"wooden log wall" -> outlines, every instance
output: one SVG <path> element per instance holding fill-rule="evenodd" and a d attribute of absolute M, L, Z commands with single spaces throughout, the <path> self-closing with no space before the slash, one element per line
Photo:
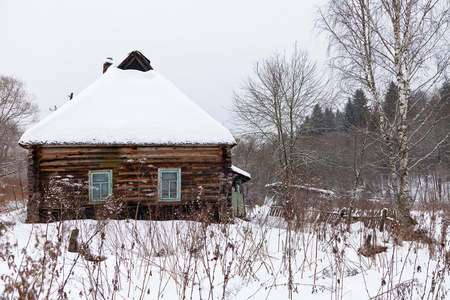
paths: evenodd
<path fill-rule="evenodd" d="M 81 200 L 86 205 L 89 200 L 89 193 L 88 189 L 89 171 L 108 170 L 113 170 L 113 197 L 117 200 L 124 201 L 129 205 L 169 205 L 191 203 L 197 201 L 201 203 L 216 203 L 225 196 L 227 205 L 231 205 L 231 186 L 226 179 L 231 172 L 231 153 L 229 145 L 187 146 L 76 146 L 46 145 L 29 147 L 29 163 L 28 182 L 30 202 L 39 199 L 48 199 L 66 197 L 66 205 Z M 158 168 L 181 168 L 181 202 L 158 202 Z"/>

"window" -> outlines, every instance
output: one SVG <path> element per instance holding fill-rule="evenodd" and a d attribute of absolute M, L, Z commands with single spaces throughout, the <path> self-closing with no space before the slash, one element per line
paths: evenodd
<path fill-rule="evenodd" d="M 112 193 L 112 170 L 104 170 L 100 171 L 91 171 L 89 174 L 89 183 L 90 197 L 90 201 L 94 202 L 103 201 L 107 200 L 109 195 Z"/>
<path fill-rule="evenodd" d="M 180 184 L 181 170 L 179 169 L 158 169 L 159 195 L 159 201 L 180 201 L 181 182 Z"/>

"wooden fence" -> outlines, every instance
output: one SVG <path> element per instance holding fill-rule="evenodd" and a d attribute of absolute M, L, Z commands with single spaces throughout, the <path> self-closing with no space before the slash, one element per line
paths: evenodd
<path fill-rule="evenodd" d="M 302 218 L 304 222 L 327 223 L 336 225 L 340 223 L 349 223 L 362 222 L 366 227 L 373 228 L 378 228 L 382 232 L 388 223 L 392 225 L 396 222 L 395 220 L 394 213 L 386 208 L 379 210 L 361 210 L 351 211 L 347 209 L 342 209 L 338 211 L 329 211 L 314 209 L 307 209 L 295 210 L 292 215 L 296 218 Z M 286 217 L 286 210 L 284 206 L 275 205 L 271 206 L 269 214 L 276 217 Z"/>

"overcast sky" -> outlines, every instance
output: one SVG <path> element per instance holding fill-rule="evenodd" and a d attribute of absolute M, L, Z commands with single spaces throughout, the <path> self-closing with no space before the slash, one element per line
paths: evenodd
<path fill-rule="evenodd" d="M 300 47 L 308 50 L 312 59 L 323 65 L 326 45 L 313 32 L 315 8 L 326 0 L 190 0 L 136 0 L 130 1 L 120 0 L 79 0 L 75 1 L 63 0 L 0 0 L 0 74 L 13 76 L 24 81 L 29 92 L 33 94 L 41 109 L 41 118 L 47 116 L 54 105 L 59 107 L 69 100 L 68 96 L 72 91 L 75 96 L 101 75 L 103 63 L 106 57 L 112 57 L 117 63 L 133 50 L 140 50 L 151 62 L 152 66 L 166 77 L 188 96 L 221 123 L 230 128 L 230 116 L 227 110 L 231 105 L 232 90 L 239 90 L 240 83 L 252 73 L 253 62 L 269 57 L 275 50 L 289 50 L 297 40 Z"/>

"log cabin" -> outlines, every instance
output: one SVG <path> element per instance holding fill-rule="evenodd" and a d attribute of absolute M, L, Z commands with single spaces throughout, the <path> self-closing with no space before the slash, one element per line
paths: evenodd
<path fill-rule="evenodd" d="M 209 218 L 224 220 L 232 211 L 232 193 L 239 193 L 236 184 L 251 179 L 249 174 L 231 165 L 231 149 L 236 143 L 231 133 L 179 90 L 163 76 L 152 68 L 150 61 L 140 51 L 133 51 L 119 64 L 114 66 L 110 58 L 104 63 L 102 75 L 88 87 L 50 115 L 26 131 L 18 143 L 28 150 L 28 193 L 27 218 L 29 222 L 38 222 L 49 218 L 98 217 L 98 211 L 108 212 L 108 217 L 119 213 L 127 217 L 138 216 L 143 212 L 150 217 L 158 215 L 163 219 L 187 217 L 206 211 Z"/>

